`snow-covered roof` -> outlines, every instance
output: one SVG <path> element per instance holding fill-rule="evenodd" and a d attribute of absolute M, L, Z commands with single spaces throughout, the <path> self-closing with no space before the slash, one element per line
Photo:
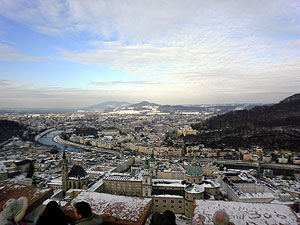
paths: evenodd
<path fill-rule="evenodd" d="M 193 224 L 202 224 L 211 225 L 213 224 L 212 219 L 213 216 L 216 211 L 224 209 L 228 215 L 231 222 L 235 224 L 299 224 L 299 220 L 296 215 L 291 209 L 291 208 L 285 205 L 277 204 L 248 203 L 236 202 L 219 201 L 203 200 L 195 200 L 195 206 L 193 218 Z"/>
<path fill-rule="evenodd" d="M 152 195 L 152 197 L 161 198 L 174 198 L 172 199 L 176 198 L 183 199 L 184 197 L 179 195 L 175 195 L 165 194 L 162 194 L 158 195 Z"/>
<path fill-rule="evenodd" d="M 62 177 L 60 176 L 61 177 L 56 177 L 58 178 L 53 179 L 48 183 L 46 184 L 51 185 L 62 185 Z"/>
<path fill-rule="evenodd" d="M 194 185 L 191 185 L 185 188 L 185 191 L 192 194 L 196 194 L 203 193 L 205 190 L 204 185 L 200 184 L 201 185 L 196 184 L 192 184 Z"/>
<path fill-rule="evenodd" d="M 17 199 L 18 198 L 22 196 L 26 197 L 28 200 L 28 206 L 33 208 L 31 209 L 33 209 L 37 207 L 40 203 L 47 199 L 52 195 L 53 191 L 49 188 L 46 189 L 42 188 L 38 188 L 33 186 L 29 186 L 20 184 L 4 183 L 0 183 L 0 197 L 1 195 L 0 204 L 0 211 L 2 211 L 3 207 L 3 206 L 8 199 L 13 198 Z"/>
<path fill-rule="evenodd" d="M 65 209 L 68 211 L 73 211 L 75 203 L 78 202 L 84 201 L 89 203 L 92 209 L 93 213 L 101 215 L 105 218 L 110 217 L 117 221 L 125 221 L 130 222 L 126 224 L 134 224 L 139 221 L 143 221 L 148 213 L 151 209 L 152 199 L 148 198 L 143 198 L 113 195 L 101 193 L 91 192 L 85 191 L 87 192 L 81 192 L 78 196 L 74 198 L 71 202 Z"/>
<path fill-rule="evenodd" d="M 108 175 L 104 177 L 104 180 L 110 180 L 125 181 L 141 181 L 141 178 L 139 177 L 133 177 L 129 175 L 125 175 L 126 174 L 122 175 Z"/>
<path fill-rule="evenodd" d="M 220 184 L 212 180 L 206 179 L 208 180 L 204 180 L 202 186 L 204 186 L 206 188 L 216 188 L 220 187 Z"/>
<path fill-rule="evenodd" d="M 161 179 L 152 179 L 152 186 L 160 186 L 177 187 L 181 187 L 183 188 L 187 185 L 181 181 L 183 180 L 179 180 L 167 179 L 169 180 Z"/>

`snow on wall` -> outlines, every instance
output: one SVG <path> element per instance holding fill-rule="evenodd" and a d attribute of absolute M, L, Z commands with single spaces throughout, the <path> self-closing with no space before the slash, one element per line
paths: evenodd
<path fill-rule="evenodd" d="M 195 200 L 195 206 L 193 220 L 192 225 L 200 224 L 213 225 L 212 219 L 214 214 L 217 210 L 225 210 L 229 216 L 231 223 L 232 221 L 235 225 L 244 224 L 259 225 L 268 224 L 277 225 L 281 224 L 292 225 L 300 224 L 300 221 L 290 207 L 288 206 L 277 204 L 250 203 L 232 202 L 218 201 L 202 200 Z"/>

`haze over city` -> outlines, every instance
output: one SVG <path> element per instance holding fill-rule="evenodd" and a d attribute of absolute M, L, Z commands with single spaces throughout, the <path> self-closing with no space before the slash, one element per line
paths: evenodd
<path fill-rule="evenodd" d="M 42 108 L 83 107 L 111 100 L 137 102 L 145 100 L 161 104 L 175 104 L 266 103 L 275 103 L 290 95 L 299 92 L 300 80 L 300 1 L 179 1 L 157 1 L 50 1 L 0 0 L 0 108 L 8 108 L 37 107 Z"/>

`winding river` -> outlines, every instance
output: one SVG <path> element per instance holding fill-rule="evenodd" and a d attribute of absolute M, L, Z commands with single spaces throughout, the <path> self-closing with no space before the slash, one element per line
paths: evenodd
<path fill-rule="evenodd" d="M 50 146 L 55 146 L 60 149 L 65 149 L 69 151 L 77 152 L 81 152 L 81 150 L 73 147 L 68 146 L 64 146 L 53 141 L 53 138 L 57 135 L 63 132 L 63 130 L 55 130 L 46 134 L 40 138 L 38 140 L 39 143 Z"/>

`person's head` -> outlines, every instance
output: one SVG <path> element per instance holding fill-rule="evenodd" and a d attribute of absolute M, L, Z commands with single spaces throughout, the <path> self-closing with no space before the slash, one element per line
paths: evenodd
<path fill-rule="evenodd" d="M 84 218 L 88 218 L 88 217 L 92 216 L 92 211 L 90 206 L 89 203 L 83 201 L 81 202 L 77 202 L 75 205 L 75 210 L 74 208 L 75 213 L 75 217 L 78 219 Z"/>
<path fill-rule="evenodd" d="M 216 211 L 213 217 L 213 224 L 216 225 L 228 225 L 229 223 L 229 217 L 227 213 L 226 214 L 225 210 L 219 210 L 217 211 Z"/>
<path fill-rule="evenodd" d="M 176 224 L 176 217 L 174 213 L 175 212 L 169 211 L 171 210 L 168 210 L 164 211 L 163 215 L 167 217 L 168 218 L 171 223 L 172 221 L 172 224 Z"/>
<path fill-rule="evenodd" d="M 171 221 L 164 215 L 159 213 L 154 213 L 152 216 L 151 223 L 149 224 L 154 225 L 172 225 Z"/>
<path fill-rule="evenodd" d="M 28 201 L 26 197 L 21 197 L 17 199 L 10 199 L 5 203 L 3 207 L 2 216 L 6 218 L 8 220 L 14 220 L 16 223 L 22 220 L 24 216 L 28 206 Z"/>
<path fill-rule="evenodd" d="M 61 211 L 60 207 L 56 201 L 50 201 L 47 205 L 43 213 L 44 214 L 54 215 Z"/>
<path fill-rule="evenodd" d="M 61 222 L 61 224 L 65 224 L 62 222 L 65 220 L 65 216 L 59 205 L 56 201 L 50 201 L 45 208 L 41 215 L 40 215 L 36 224 L 38 225 L 42 225 L 55 224 L 58 222 Z"/>

